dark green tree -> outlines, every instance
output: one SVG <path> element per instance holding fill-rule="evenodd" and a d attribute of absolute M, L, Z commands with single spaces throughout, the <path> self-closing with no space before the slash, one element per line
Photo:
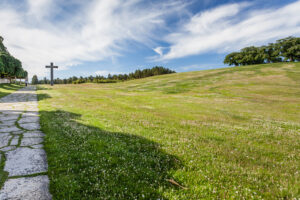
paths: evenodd
<path fill-rule="evenodd" d="M 291 37 L 291 36 L 286 38 L 278 40 L 277 39 L 278 48 L 280 51 L 282 57 L 284 57 L 284 61 L 289 61 L 294 62 L 292 61 L 298 60 L 298 56 L 300 52 L 300 38 Z"/>
<path fill-rule="evenodd" d="M 38 84 L 39 83 L 37 75 L 34 75 L 32 78 L 31 84 L 32 83 L 34 85 Z"/>
<path fill-rule="evenodd" d="M 1 77 L 5 77 L 10 79 L 11 81 L 11 78 L 25 78 L 27 77 L 27 73 L 22 67 L 22 62 L 11 55 L 10 55 L 3 43 L 3 39 L 0 35 L 0 73 Z"/>
<path fill-rule="evenodd" d="M 225 57 L 224 62 L 224 64 L 228 64 L 230 66 L 234 65 L 235 66 L 239 66 L 240 62 L 240 59 L 239 58 L 241 53 L 237 52 L 234 52 L 229 54 Z"/>
<path fill-rule="evenodd" d="M 224 64 L 239 66 L 242 65 L 248 65 L 255 64 L 270 63 L 286 61 L 294 62 L 295 61 L 300 61 L 300 38 L 292 37 L 288 37 L 278 40 L 275 44 L 271 43 L 266 46 L 256 47 L 252 46 L 243 48 L 240 52 L 234 52 L 227 55 L 224 60 Z"/>

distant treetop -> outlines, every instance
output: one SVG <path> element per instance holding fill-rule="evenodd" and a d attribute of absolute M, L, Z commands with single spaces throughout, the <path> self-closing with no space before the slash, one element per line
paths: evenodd
<path fill-rule="evenodd" d="M 55 85 L 56 84 L 67 84 L 94 83 L 113 83 L 117 82 L 122 81 L 137 79 L 166 74 L 176 73 L 176 72 L 167 68 L 160 66 L 155 66 L 155 67 L 144 69 L 142 70 L 138 69 L 131 73 L 127 74 L 116 74 L 112 75 L 110 74 L 109 73 L 107 77 L 101 76 L 96 76 L 82 77 L 78 77 L 74 76 L 67 79 L 60 79 L 58 78 L 54 80 Z M 44 80 L 39 80 L 37 80 L 36 76 L 34 79 L 35 83 L 36 81 L 40 84 L 49 84 L 50 82 L 51 81 L 46 78 L 42 79 Z"/>
<path fill-rule="evenodd" d="M 276 43 L 271 43 L 266 46 L 256 47 L 254 46 L 246 47 L 240 50 L 240 52 L 233 52 L 227 55 L 224 60 L 224 64 L 227 64 L 236 66 L 256 64 L 270 63 L 283 62 L 283 61 L 288 62 L 300 61 L 300 37 L 290 37 L 292 36 L 282 39 L 276 41 Z"/>

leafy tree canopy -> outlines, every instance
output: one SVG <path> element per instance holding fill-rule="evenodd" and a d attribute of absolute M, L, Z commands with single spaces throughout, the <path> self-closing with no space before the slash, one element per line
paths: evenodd
<path fill-rule="evenodd" d="M 32 82 L 30 82 L 34 85 L 38 84 L 38 79 L 37 75 L 34 75 L 32 78 Z"/>
<path fill-rule="evenodd" d="M 276 41 L 276 43 L 271 43 L 266 46 L 266 45 L 259 47 L 252 46 L 241 49 L 240 52 L 234 52 L 227 55 L 224 60 L 224 64 L 232 65 L 236 66 L 256 64 L 281 62 L 284 61 L 289 62 L 300 61 L 300 38 L 290 36 L 286 38 L 282 39 Z"/>
<path fill-rule="evenodd" d="M 22 67 L 22 62 L 11 55 L 10 54 L 7 49 L 4 45 L 3 43 L 3 39 L 0 35 L 0 73 L 1 77 L 11 77 L 22 78 L 26 78 L 28 74 Z"/>

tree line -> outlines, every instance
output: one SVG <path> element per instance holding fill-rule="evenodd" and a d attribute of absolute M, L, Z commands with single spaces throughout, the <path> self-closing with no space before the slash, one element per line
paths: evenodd
<path fill-rule="evenodd" d="M 54 79 L 54 84 L 71 84 L 92 83 L 114 83 L 122 81 L 137 79 L 144 78 L 152 76 L 167 74 L 176 73 L 176 72 L 167 68 L 160 66 L 155 66 L 155 67 L 139 70 L 139 69 L 134 72 L 127 74 L 118 74 L 113 75 L 109 73 L 107 77 L 98 75 L 97 76 L 81 77 L 83 76 L 78 77 L 74 76 L 69 78 L 63 79 L 58 78 Z M 38 80 L 38 78 L 35 74 L 32 79 L 32 84 L 50 84 L 50 80 L 45 77 L 44 79 L 40 80 Z"/>
<path fill-rule="evenodd" d="M 233 52 L 227 55 L 224 60 L 224 64 L 239 66 L 255 64 L 271 63 L 282 62 L 289 62 L 300 61 L 300 37 L 290 37 L 292 36 L 286 38 L 277 40 L 276 43 L 270 43 L 270 44 L 258 47 L 252 46 L 241 49 L 240 52 Z"/>
<path fill-rule="evenodd" d="M 7 78 L 11 80 L 13 78 L 26 78 L 28 74 L 22 67 L 22 62 L 11 55 L 10 54 L 7 49 L 4 45 L 3 43 L 3 39 L 0 35 L 0 74 L 1 78 Z"/>

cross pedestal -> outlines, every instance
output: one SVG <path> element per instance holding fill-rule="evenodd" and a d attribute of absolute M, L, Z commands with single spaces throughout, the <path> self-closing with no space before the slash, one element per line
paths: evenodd
<path fill-rule="evenodd" d="M 46 68 L 50 68 L 51 76 L 51 86 L 53 86 L 53 70 L 54 68 L 58 68 L 58 66 L 54 66 L 52 62 L 51 61 L 50 66 L 46 66 Z"/>

